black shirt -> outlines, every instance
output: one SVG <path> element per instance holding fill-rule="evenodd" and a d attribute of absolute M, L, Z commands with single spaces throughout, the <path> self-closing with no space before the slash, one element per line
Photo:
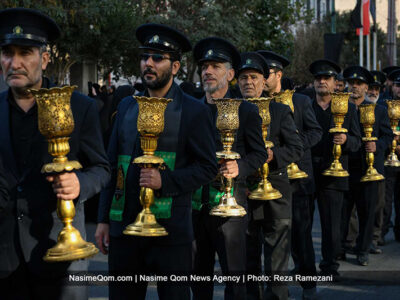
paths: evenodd
<path fill-rule="evenodd" d="M 329 106 L 324 110 L 323 111 L 322 107 L 318 104 L 316 99 L 315 98 L 312 104 L 315 115 L 318 122 L 322 128 L 322 137 L 320 141 L 313 147 L 312 148 L 312 156 L 315 157 L 324 157 L 325 146 L 326 147 L 330 145 L 330 141 L 332 138 L 330 135 L 329 130 L 331 127 L 331 105 L 329 102 Z"/>
<path fill-rule="evenodd" d="M 8 100 L 10 109 L 10 122 L 11 142 L 19 173 L 23 173 L 23 171 L 27 169 L 29 164 L 33 162 L 30 159 L 31 154 L 34 149 L 32 145 L 34 141 L 40 133 L 38 129 L 38 112 L 36 102 L 26 113 L 21 109 L 15 101 L 10 91 Z"/>

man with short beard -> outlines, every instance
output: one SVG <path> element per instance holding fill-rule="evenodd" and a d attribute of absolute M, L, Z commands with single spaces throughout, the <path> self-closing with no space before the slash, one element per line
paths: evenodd
<path fill-rule="evenodd" d="M 257 200 L 249 200 L 249 223 L 247 233 L 247 274 L 261 275 L 261 260 L 262 244 L 264 244 L 264 260 L 265 274 L 270 275 L 287 272 L 290 252 L 292 201 L 290 185 L 287 173 L 287 167 L 292 161 L 300 158 L 303 152 L 302 142 L 293 119 L 293 115 L 289 107 L 279 103 L 271 102 L 269 106 L 271 121 L 268 131 L 268 140 L 273 142 L 274 146 L 268 149 L 269 176 L 268 177 L 273 187 L 281 192 L 282 197 L 271 201 Z M 238 70 L 238 81 L 241 93 L 245 98 L 258 97 L 262 95 L 270 70 L 270 66 L 260 54 L 253 52 L 241 54 L 242 61 Z M 264 298 L 287 299 L 288 295 L 287 285 L 281 283 L 277 285 L 273 283 L 268 283 Z M 247 299 L 261 299 L 260 291 L 263 287 L 262 282 L 247 282 Z"/>
<path fill-rule="evenodd" d="M 192 263 L 192 246 L 193 234 L 191 218 L 191 192 L 214 179 L 217 173 L 217 165 L 215 159 L 215 146 L 213 126 L 210 111 L 206 106 L 183 92 L 173 80 L 179 70 L 181 54 L 191 50 L 191 44 L 183 34 L 168 26 L 157 24 L 143 24 L 136 29 L 136 36 L 141 44 L 140 64 L 141 76 L 146 88 L 142 95 L 149 97 L 159 97 L 172 99 L 165 111 L 164 130 L 158 139 L 156 155 L 162 157 L 166 164 L 163 169 L 153 168 L 140 169 L 137 164 L 132 164 L 133 159 L 143 154 L 137 129 L 138 105 L 134 97 L 126 97 L 119 105 L 109 146 L 108 153 L 112 168 L 112 179 L 108 187 L 101 193 L 96 240 L 101 250 L 105 255 L 109 250 L 109 271 L 116 276 L 121 274 L 138 275 L 148 274 L 165 275 L 190 275 Z M 155 203 L 151 208 L 158 222 L 168 232 L 168 236 L 154 237 L 130 236 L 122 234 L 127 225 L 133 222 L 142 208 L 139 197 L 142 186 L 155 190 Z M 124 283 L 110 282 L 109 291 L 110 299 L 145 299 L 148 282 L 142 281 Z M 159 299 L 190 299 L 190 289 L 188 284 L 169 282 L 157 282 Z"/>
<path fill-rule="evenodd" d="M 291 162 L 296 162 L 300 169 L 308 174 L 307 178 L 290 180 L 292 195 L 292 229 L 291 248 L 296 270 L 300 275 L 316 275 L 315 260 L 315 256 L 312 239 L 312 228 L 314 209 L 314 199 L 313 195 L 315 191 L 314 179 L 311 158 L 311 148 L 321 139 L 322 133 L 322 129 L 317 121 L 312 107 L 312 103 L 310 98 L 302 94 L 294 93 L 292 99 L 294 110 L 294 120 L 303 145 L 304 153 L 297 161 L 293 157 Z M 263 51 L 258 51 L 267 61 L 269 65 L 271 75 L 267 80 L 265 91 L 269 96 L 282 91 L 281 80 L 284 68 L 291 63 L 288 59 L 274 52 L 261 50 Z M 309 299 L 316 293 L 316 286 L 315 282 L 302 282 L 301 285 L 304 289 L 303 294 L 304 298 Z"/>
<path fill-rule="evenodd" d="M 370 71 L 371 75 L 372 75 L 374 80 L 373 81 L 368 87 L 367 97 L 366 100 L 372 103 L 377 103 L 381 95 L 381 91 L 383 90 L 385 81 L 386 81 L 386 76 L 383 72 L 377 71 Z"/>
<path fill-rule="evenodd" d="M 211 184 L 203 186 L 201 190 L 196 191 L 193 197 L 193 225 L 195 233 L 194 266 L 194 273 L 200 275 L 207 275 L 212 277 L 214 273 L 215 254 L 217 252 L 223 275 L 243 275 L 246 270 L 246 233 L 248 216 L 223 218 L 210 215 L 210 210 L 217 205 L 222 193 L 219 190 L 218 181 Z M 223 39 L 215 37 L 210 37 L 197 42 L 193 50 L 194 58 L 201 70 L 201 78 L 206 95 L 200 101 L 204 103 L 212 110 L 214 129 L 214 138 L 219 152 L 223 149 L 219 132 L 216 127 L 217 109 L 213 99 L 218 98 L 233 98 L 229 89 L 229 82 L 234 78 L 235 70 L 240 64 L 240 55 L 236 48 L 229 42 Z M 239 108 L 239 126 L 232 149 L 240 154 L 241 158 L 237 160 L 226 160 L 220 161 L 220 174 L 228 178 L 235 178 L 234 189 L 233 193 L 239 205 L 247 209 L 246 180 L 247 176 L 254 173 L 267 159 L 267 154 L 261 131 L 261 120 L 256 105 L 243 101 Z M 200 300 L 213 299 L 213 281 L 194 283 L 192 287 L 194 300 Z M 225 299 L 245 299 L 246 295 L 245 283 L 242 281 L 238 283 L 226 282 Z"/>
<path fill-rule="evenodd" d="M 338 270 L 339 264 L 336 259 L 341 251 L 341 230 L 340 232 L 342 210 L 344 194 L 349 188 L 347 177 L 335 177 L 321 175 L 325 170 L 329 168 L 333 158 L 332 151 L 334 144 L 341 145 L 342 151 L 340 161 L 344 169 L 348 171 L 348 153 L 357 151 L 360 147 L 361 143 L 361 137 L 355 105 L 349 102 L 348 111 L 344 119 L 343 127 L 347 129 L 347 133 L 338 133 L 330 134 L 329 129 L 334 127 L 333 116 L 331 112 L 331 102 L 332 98 L 331 94 L 334 90 L 335 86 L 335 77 L 341 70 L 337 64 L 328 60 L 316 60 L 309 67 L 309 71 L 314 77 L 314 86 L 316 93 L 316 97 L 313 101 L 312 105 L 318 122 L 322 128 L 323 132 L 322 138 L 312 149 L 312 155 L 313 169 L 315 178 L 316 194 L 320 216 L 322 235 L 322 260 L 319 265 L 323 274 L 339 276 Z"/>
<path fill-rule="evenodd" d="M 368 254 L 372 245 L 376 208 L 379 199 L 379 195 L 384 195 L 384 180 L 376 181 L 361 182 L 361 179 L 367 171 L 366 154 L 370 152 L 374 153 L 374 166 L 379 174 L 384 175 L 384 153 L 391 143 L 393 138 L 388 116 L 387 111 L 383 106 L 377 105 L 374 112 L 375 116 L 375 121 L 373 128 L 372 136 L 378 138 L 377 142 L 373 141 L 365 142 L 363 147 L 355 151 L 351 151 L 349 154 L 348 170 L 350 174 L 349 181 L 351 188 L 345 195 L 345 215 L 342 216 L 343 220 L 342 237 L 347 236 L 349 220 L 355 204 L 357 210 L 359 229 L 355 250 L 357 255 L 357 260 L 360 265 L 364 266 L 368 265 Z M 343 73 L 349 87 L 350 96 L 349 101 L 357 107 L 358 118 L 360 114 L 358 107 L 362 104 L 367 104 L 369 103 L 365 100 L 369 84 L 373 83 L 374 79 L 371 73 L 366 69 L 360 66 L 352 66 L 345 69 Z M 364 129 L 361 123 L 359 123 L 360 132 L 365 136 Z"/>

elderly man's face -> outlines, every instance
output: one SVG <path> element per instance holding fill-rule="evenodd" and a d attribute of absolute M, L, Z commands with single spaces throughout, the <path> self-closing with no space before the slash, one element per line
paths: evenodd
<path fill-rule="evenodd" d="M 324 96 L 328 95 L 334 91 L 336 85 L 335 83 L 335 79 L 333 76 L 325 75 L 319 75 L 314 78 L 314 86 L 316 93 L 320 96 Z"/>
<path fill-rule="evenodd" d="M 227 88 L 230 81 L 233 79 L 234 73 L 233 69 L 228 68 L 227 63 L 212 61 L 204 61 L 201 66 L 201 77 L 203 85 L 204 91 L 210 94 L 212 94 L 219 90 Z"/>
<path fill-rule="evenodd" d="M 238 84 L 241 92 L 244 98 L 253 98 L 260 97 L 263 91 L 264 87 L 264 82 L 265 82 L 263 74 L 260 73 L 254 70 L 248 69 L 250 70 L 245 70 L 240 72 L 238 80 Z"/>
<path fill-rule="evenodd" d="M 380 87 L 376 85 L 372 85 L 368 87 L 368 90 L 367 95 L 370 101 L 376 103 L 379 97 L 380 91 Z"/>
<path fill-rule="evenodd" d="M 368 84 L 358 79 L 350 79 L 352 80 L 348 80 L 349 90 L 350 94 L 351 92 L 350 98 L 357 99 L 364 98 L 368 90 Z"/>
<path fill-rule="evenodd" d="M 39 47 L 11 45 L 6 45 L 1 48 L 1 65 L 5 82 L 13 89 L 17 89 L 26 90 L 33 87 L 39 89 L 43 72 L 46 68 L 49 61 L 49 54 L 45 51 L 41 53 Z"/>
<path fill-rule="evenodd" d="M 336 80 L 335 92 L 343 92 L 345 88 L 345 83 L 344 81 Z"/>

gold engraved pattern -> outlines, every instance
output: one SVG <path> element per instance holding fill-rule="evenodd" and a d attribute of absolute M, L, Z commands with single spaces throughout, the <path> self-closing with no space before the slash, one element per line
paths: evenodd
<path fill-rule="evenodd" d="M 76 86 L 67 86 L 61 88 L 55 87 L 57 88 L 34 90 L 30 90 L 34 97 L 35 97 L 39 112 L 39 118 L 38 120 L 40 132 L 47 138 L 65 137 L 70 135 L 74 128 L 74 121 L 71 108 L 70 107 L 70 100 L 72 93 Z"/>
<path fill-rule="evenodd" d="M 136 96 L 135 99 L 137 100 L 139 107 L 139 111 L 137 124 L 138 130 L 141 135 L 158 135 L 163 132 L 164 128 L 164 113 L 168 103 L 172 101 L 172 99 L 159 98 L 155 97 L 150 97 Z"/>
<path fill-rule="evenodd" d="M 216 124 L 217 128 L 221 131 L 228 131 L 237 130 L 239 126 L 239 118 L 238 113 L 239 107 L 242 101 L 241 99 L 236 99 L 223 98 L 219 99 L 213 99 L 217 107 L 218 115 Z"/>
<path fill-rule="evenodd" d="M 294 107 L 292 99 L 294 92 L 294 90 L 286 90 L 284 91 L 279 93 L 275 95 L 274 96 L 275 101 L 289 106 L 292 112 L 294 113 Z"/>

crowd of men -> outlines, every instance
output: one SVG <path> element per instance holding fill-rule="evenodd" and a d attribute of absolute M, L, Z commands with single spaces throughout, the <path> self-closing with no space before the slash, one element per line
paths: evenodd
<path fill-rule="evenodd" d="M 223 275 L 262 274 L 287 274 L 290 254 L 295 264 L 293 272 L 307 276 L 317 275 L 314 250 L 311 233 L 316 200 L 321 221 L 322 237 L 322 259 L 319 264 L 320 274 L 339 279 L 339 260 L 346 259 L 346 253 L 356 254 L 360 266 L 368 265 L 369 253 L 381 253 L 385 235 L 389 230 L 392 202 L 398 192 L 398 173 L 394 167 L 384 167 L 384 161 L 394 138 L 387 111 L 385 99 L 400 99 L 400 68 L 393 67 L 371 72 L 360 66 L 349 67 L 342 71 L 336 63 L 321 58 L 308 67 L 314 78 L 314 89 L 292 94 L 293 108 L 272 100 L 269 106 L 270 120 L 267 138 L 274 146 L 266 148 L 262 132 L 262 121 L 257 106 L 245 100 L 250 98 L 273 97 L 282 91 L 282 78 L 290 60 L 277 53 L 263 50 L 241 53 L 227 39 L 208 37 L 197 42 L 193 47 L 185 35 L 170 27 L 159 24 L 143 24 L 136 29 L 136 37 L 141 45 L 140 70 L 145 89 L 140 95 L 173 99 L 165 111 L 165 128 L 158 140 L 157 153 L 171 160 L 165 168 L 141 168 L 131 161 L 143 154 L 137 125 L 138 103 L 133 96 L 126 97 L 119 103 L 108 144 L 107 154 L 104 149 L 96 102 L 77 92 L 72 93 L 71 108 L 76 126 L 69 140 L 70 148 L 69 158 L 80 160 L 82 170 L 47 176 L 41 174 L 41 167 L 52 160 L 47 150 L 47 142 L 38 129 L 38 108 L 30 89 L 50 88 L 55 85 L 42 75 L 50 59 L 46 46 L 60 36 L 60 29 L 51 18 L 35 10 L 18 8 L 0 11 L 0 31 L 1 65 L 8 90 L 0 94 L 0 276 L 1 295 L 6 299 L 88 299 L 87 287 L 69 285 L 65 279 L 71 272 L 87 270 L 87 260 L 53 263 L 42 261 L 46 251 L 56 243 L 58 232 L 64 227 L 57 215 L 57 200 L 75 199 L 76 213 L 73 225 L 85 236 L 83 202 L 100 192 L 96 240 L 101 252 L 108 255 L 109 273 L 114 274 L 195 274 L 209 276 L 214 274 L 216 252 Z M 240 159 L 216 160 L 216 152 L 224 148 L 216 125 L 217 113 L 216 98 L 240 98 L 239 124 L 232 150 L 240 153 Z M 139 198 L 141 187 L 154 189 L 157 203 L 162 203 L 155 213 L 158 223 L 167 230 L 168 235 L 159 237 L 130 236 L 123 233 L 127 225 L 133 222 L 142 208 Z M 227 281 L 224 299 L 288 299 L 288 287 L 285 283 L 239 282 Z M 188 283 L 157 282 L 157 290 L 160 299 L 212 299 L 213 280 Z M 185 93 L 173 80 L 181 67 L 182 55 L 191 51 L 199 67 L 204 97 L 197 99 Z M 233 193 L 237 201 L 246 211 L 246 216 L 220 217 L 209 214 L 221 197 L 217 175 L 235 179 Z M 266 161 L 269 165 L 269 182 L 283 197 L 266 201 L 249 199 L 250 181 L 258 180 L 258 171 Z M 120 283 L 112 280 L 109 284 L 109 299 L 145 299 L 148 281 Z M 342 126 L 347 133 L 330 133 L 334 120 L 331 110 L 332 92 L 344 92 L 346 85 L 349 96 L 348 110 Z M 365 132 L 360 120 L 359 105 L 376 102 L 372 135 L 378 140 L 361 142 Z M 341 145 L 341 164 L 350 177 L 324 176 L 324 172 L 333 161 L 333 145 Z M 386 180 L 360 182 L 367 168 L 366 157 L 368 153 L 375 153 L 374 167 Z M 316 280 L 301 282 L 304 299 L 317 299 Z M 289 179 L 287 168 L 293 161 L 309 176 L 301 179 Z M 400 222 L 396 213 L 395 238 L 400 241 Z M 238 81 L 235 88 L 229 84 L 235 77 Z M 123 180 L 122 189 L 116 186 Z"/>

